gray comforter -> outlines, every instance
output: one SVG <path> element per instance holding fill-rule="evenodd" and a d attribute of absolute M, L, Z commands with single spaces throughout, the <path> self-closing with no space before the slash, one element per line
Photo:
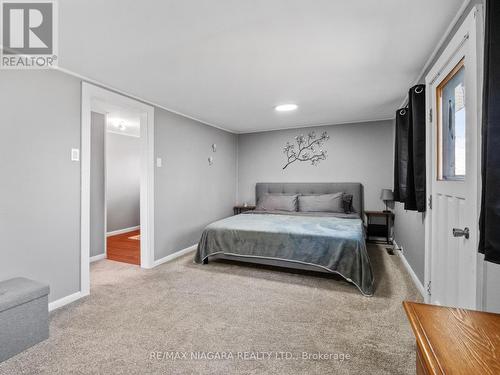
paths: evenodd
<path fill-rule="evenodd" d="M 358 215 L 352 215 L 320 213 L 308 214 L 296 212 L 291 213 L 279 212 L 251 211 L 246 214 L 237 215 L 213 223 L 207 226 L 202 234 L 195 257 L 195 263 L 202 263 L 204 259 L 211 255 L 222 254 L 235 256 L 282 260 L 316 266 L 327 271 L 338 274 L 358 287 L 363 294 L 369 296 L 373 294 L 373 274 L 365 243 L 363 224 Z"/>

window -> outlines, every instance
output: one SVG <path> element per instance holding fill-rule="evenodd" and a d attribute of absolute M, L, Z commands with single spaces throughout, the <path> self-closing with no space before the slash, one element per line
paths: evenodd
<path fill-rule="evenodd" d="M 464 180 L 466 171 L 465 161 L 466 151 L 466 141 L 465 136 L 466 132 L 465 83 L 465 71 L 464 60 L 462 60 L 443 81 L 437 88 L 438 108 L 439 112 L 437 125 L 438 127 L 438 180 Z"/>

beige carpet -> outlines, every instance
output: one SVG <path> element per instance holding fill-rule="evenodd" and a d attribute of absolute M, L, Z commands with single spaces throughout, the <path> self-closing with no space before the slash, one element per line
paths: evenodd
<path fill-rule="evenodd" d="M 332 278 L 217 262 L 202 266 L 193 264 L 191 254 L 151 270 L 143 270 L 136 266 L 104 260 L 91 264 L 92 287 L 91 296 L 51 313 L 50 339 L 1 364 L 0 374 L 274 374 L 413 374 L 415 370 L 414 340 L 401 305 L 403 299 L 419 300 L 419 296 L 397 255 L 389 256 L 383 248 L 371 245 L 369 249 L 378 285 L 374 297 L 363 297 L 353 285 Z M 323 358 L 302 359 L 303 351 L 308 355 L 323 354 Z M 191 359 L 191 352 L 208 357 L 212 359 Z M 169 356 L 172 351 L 185 352 L 187 359 L 180 354 Z M 161 352 L 152 359 L 152 352 Z"/>

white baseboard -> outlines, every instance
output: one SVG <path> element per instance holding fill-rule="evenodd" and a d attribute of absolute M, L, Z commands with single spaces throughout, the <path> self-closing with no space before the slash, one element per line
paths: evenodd
<path fill-rule="evenodd" d="M 184 255 L 197 249 L 197 244 L 196 244 L 186 248 L 178 251 L 174 253 L 157 260 L 153 262 L 153 267 L 155 267 L 164 263 L 171 261 Z"/>
<path fill-rule="evenodd" d="M 90 257 L 90 263 L 92 263 L 106 258 L 106 254 L 104 253 L 102 254 L 101 254 L 94 256 Z"/>
<path fill-rule="evenodd" d="M 82 292 L 80 291 L 67 296 L 66 296 L 55 301 L 49 303 L 48 306 L 49 311 L 52 311 L 75 301 L 83 297 L 84 296 Z"/>
<path fill-rule="evenodd" d="M 138 230 L 140 229 L 140 225 L 138 226 L 136 226 L 122 229 L 109 232 L 105 233 L 107 237 L 121 234 L 133 231 Z"/>
<path fill-rule="evenodd" d="M 426 293 L 424 288 L 421 282 L 408 262 L 403 252 L 396 242 L 396 241 L 393 240 L 394 245 L 397 250 L 396 251 L 402 261 L 402 262 L 410 276 L 415 286 L 425 300 L 426 297 Z"/>

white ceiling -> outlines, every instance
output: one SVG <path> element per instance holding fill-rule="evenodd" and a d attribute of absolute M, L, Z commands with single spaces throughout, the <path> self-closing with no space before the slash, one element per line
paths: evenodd
<path fill-rule="evenodd" d="M 282 128 L 374 120 L 391 118 L 459 9 L 464 0 L 251 0 L 163 0 L 59 0 L 59 65 L 63 68 L 201 121 L 236 132 L 246 132 Z M 277 114 L 274 105 L 290 102 L 299 104 L 298 111 Z"/>

